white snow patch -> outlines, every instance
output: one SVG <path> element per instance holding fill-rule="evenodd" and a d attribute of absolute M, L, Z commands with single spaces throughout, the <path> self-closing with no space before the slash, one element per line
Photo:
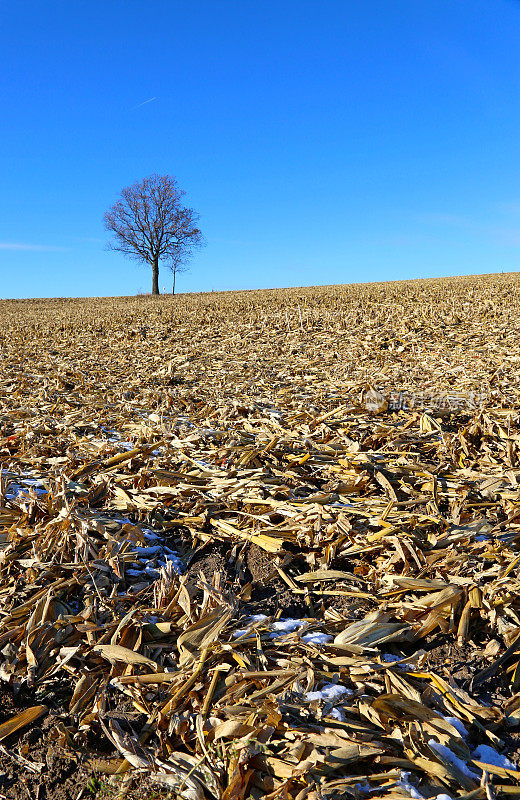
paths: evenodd
<path fill-rule="evenodd" d="M 103 427 L 99 429 L 103 432 L 101 433 L 107 434 L 107 441 L 110 443 L 116 444 L 120 447 L 125 450 L 129 450 L 133 449 L 136 445 L 132 442 L 127 440 L 122 440 L 122 434 L 115 430 L 110 429 Z"/>
<path fill-rule="evenodd" d="M 333 641 L 333 636 L 319 632 L 311 632 L 313 633 L 302 634 L 302 641 L 308 644 L 324 644 Z"/>
<path fill-rule="evenodd" d="M 157 569 L 153 567 L 147 565 L 144 569 L 145 573 L 154 580 L 158 579 L 160 576 L 160 570 Z"/>
<path fill-rule="evenodd" d="M 286 618 L 283 618 L 272 623 L 269 638 L 276 639 L 294 632 L 298 630 L 307 624 L 307 620 Z M 333 641 L 333 636 L 320 632 L 316 631 L 306 633 L 301 636 L 302 641 L 308 644 L 324 644 Z M 248 627 L 233 632 L 232 636 L 236 638 L 250 632 L 251 630 L 251 625 L 264 622 L 269 618 L 264 614 L 256 614 L 250 616 L 247 621 Z"/>
<path fill-rule="evenodd" d="M 148 558 L 156 556 L 163 552 L 163 547 L 160 545 L 156 545 L 147 547 L 141 546 L 133 546 L 133 551 L 139 556 Z"/>
<path fill-rule="evenodd" d="M 322 700 L 331 703 L 338 702 L 341 698 L 352 695 L 353 691 L 341 685 L 328 683 L 323 685 L 322 689 L 319 691 L 307 692 L 304 696 L 304 700 L 307 702 L 311 702 L 317 700 Z"/>
<path fill-rule="evenodd" d="M 479 778 L 479 774 L 471 769 L 466 762 L 461 759 L 449 748 L 432 739 L 428 743 L 431 748 L 437 753 L 448 761 L 462 772 L 467 778 L 477 779 Z"/>
<path fill-rule="evenodd" d="M 282 619 L 272 624 L 273 633 L 270 634 L 270 638 L 274 639 L 288 634 L 297 630 L 306 623 L 300 619 L 287 619 Z"/>
<path fill-rule="evenodd" d="M 39 496 L 47 493 L 47 490 L 40 479 L 32 477 L 19 478 L 15 481 L 8 475 L 4 477 L 8 484 L 5 496 L 5 500 L 13 500 L 19 495 L 25 493 L 31 489 Z"/>
<path fill-rule="evenodd" d="M 135 569 L 131 568 L 127 568 L 125 571 L 125 575 L 127 575 L 131 577 L 142 577 L 144 573 L 145 574 L 146 574 L 144 569 L 142 570 Z"/>
<path fill-rule="evenodd" d="M 245 635 L 249 633 L 251 629 L 249 628 L 243 628 L 245 629 L 240 629 L 233 632 L 232 636 L 235 638 L 238 638 Z"/>
<path fill-rule="evenodd" d="M 473 752 L 473 756 L 476 760 L 498 767 L 509 769 L 516 770 L 516 766 L 505 756 L 499 753 L 490 746 L 485 744 L 480 744 Z"/>
<path fill-rule="evenodd" d="M 158 559 L 158 561 L 161 566 L 165 566 L 167 562 L 171 563 L 175 571 L 179 574 L 183 571 L 183 563 L 181 558 L 176 554 L 171 552 L 165 552 L 163 557 Z"/>
<path fill-rule="evenodd" d="M 410 781 L 411 773 L 404 771 L 400 771 L 400 779 L 396 783 L 396 785 L 404 790 L 409 793 L 411 797 L 415 800 L 423 800 L 424 796 Z"/>
<path fill-rule="evenodd" d="M 249 616 L 249 622 L 254 624 L 256 623 L 260 623 L 268 619 L 267 615 L 263 614 L 257 614 Z M 251 630 L 251 626 L 246 628 L 234 631 L 232 635 L 233 635 L 234 639 L 249 633 Z"/>
<path fill-rule="evenodd" d="M 469 733 L 462 721 L 458 717 L 442 715 L 444 719 L 450 723 L 460 734 L 464 738 L 468 737 Z"/>
<path fill-rule="evenodd" d="M 133 578 L 144 577 L 152 581 L 158 580 L 161 576 L 161 570 L 169 565 L 176 573 L 181 574 L 184 568 L 183 562 L 179 555 L 164 544 L 158 534 L 148 528 L 143 528 L 143 537 L 148 544 L 144 546 L 135 544 L 131 545 L 129 552 L 135 560 L 126 570 L 126 574 Z M 134 525 L 128 518 L 118 518 L 119 523 Z"/>
<path fill-rule="evenodd" d="M 387 663 L 391 663 L 402 660 L 402 656 L 392 654 L 388 653 L 383 653 L 382 655 L 383 661 Z"/>

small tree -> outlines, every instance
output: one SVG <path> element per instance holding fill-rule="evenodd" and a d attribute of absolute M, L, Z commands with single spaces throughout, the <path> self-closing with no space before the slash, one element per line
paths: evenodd
<path fill-rule="evenodd" d="M 120 198 L 104 215 L 105 229 L 113 234 L 113 239 L 108 245 L 109 249 L 119 252 L 142 263 L 150 265 L 152 269 L 152 294 L 159 295 L 159 265 L 161 260 L 168 260 L 175 277 L 175 273 L 186 270 L 185 265 L 196 248 L 205 244 L 200 230 L 197 226 L 199 216 L 193 209 L 183 206 L 181 201 L 186 192 L 180 189 L 175 178 L 167 175 L 163 176 L 154 174 L 123 189 Z"/>
<path fill-rule="evenodd" d="M 176 258 L 172 259 L 168 266 L 169 270 L 171 271 L 173 276 L 172 285 L 172 295 L 175 295 L 176 281 L 176 276 L 179 274 L 189 272 L 189 268 L 184 261 L 186 260 L 180 253 Z"/>

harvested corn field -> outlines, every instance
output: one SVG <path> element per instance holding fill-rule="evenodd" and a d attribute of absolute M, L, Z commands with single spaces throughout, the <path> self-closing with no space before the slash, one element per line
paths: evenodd
<path fill-rule="evenodd" d="M 197 800 L 388 798 L 511 798 L 520 794 L 520 485 L 520 274 L 397 283 L 219 294 L 84 300 L 2 301 L 0 325 L 0 544 L 0 797 L 49 799 L 179 797 Z"/>

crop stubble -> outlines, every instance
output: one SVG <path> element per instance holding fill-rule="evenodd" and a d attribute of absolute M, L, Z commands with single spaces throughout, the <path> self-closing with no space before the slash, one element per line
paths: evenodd
<path fill-rule="evenodd" d="M 403 283 L 166 297 L 0 302 L 0 453 L 0 654 L 4 707 L 0 727 L 4 797 L 27 797 L 40 784 L 39 797 L 83 797 L 105 783 L 115 795 L 136 797 L 146 784 L 189 798 L 351 798 L 449 795 L 480 798 L 520 794 L 519 774 L 491 752 L 515 759 L 520 717 L 520 635 L 519 369 L 520 277 L 516 274 Z M 173 549 L 183 557 L 184 573 L 175 572 Z M 54 783 L 56 758 L 65 778 Z"/>

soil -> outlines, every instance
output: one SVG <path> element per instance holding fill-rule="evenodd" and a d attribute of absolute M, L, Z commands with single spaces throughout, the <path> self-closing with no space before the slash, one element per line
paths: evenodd
<path fill-rule="evenodd" d="M 150 786 L 146 779 L 134 775 L 126 787 L 127 776 L 112 777 L 97 774 L 85 764 L 79 743 L 76 757 L 71 754 L 71 748 L 64 749 L 60 746 L 58 729 L 67 724 L 68 696 L 62 695 L 60 699 L 50 700 L 48 713 L 28 728 L 20 730 L 2 741 L 0 753 L 0 798 L 11 800 L 94 800 L 114 800 L 124 785 L 128 790 L 126 797 L 130 800 L 156 800 L 172 796 L 169 791 L 160 787 Z M 0 688 L 0 724 L 15 715 L 37 703 L 37 698 L 23 691 L 15 697 L 10 689 Z M 130 701 L 123 701 L 118 707 L 107 711 L 104 716 L 116 719 L 122 727 L 142 722 L 141 715 L 136 713 Z M 101 756 L 113 753 L 113 747 L 100 735 L 95 741 L 88 741 L 89 756 L 96 752 Z M 21 757 L 35 766 L 35 772 L 21 763 Z"/>
<path fill-rule="evenodd" d="M 229 544 L 223 543 L 213 543 L 203 547 L 192 556 L 186 573 L 188 577 L 187 588 L 195 599 L 202 596 L 197 586 L 202 573 L 209 581 L 215 572 L 221 572 L 230 593 L 237 596 L 245 584 L 251 583 L 251 595 L 249 600 L 240 602 L 240 613 L 249 615 L 262 613 L 271 616 L 278 615 L 285 618 L 298 618 L 318 616 L 318 610 L 324 608 L 334 609 L 346 620 L 353 621 L 367 614 L 371 603 L 344 596 L 326 596 L 312 595 L 308 604 L 303 595 L 296 595 L 278 573 L 269 554 L 254 544 L 248 544 L 245 549 L 241 563 L 237 564 L 232 557 Z M 296 556 L 288 556 L 289 564 L 283 568 L 290 578 L 292 573 L 301 574 L 310 570 L 304 560 Z"/>
<path fill-rule="evenodd" d="M 56 744 L 56 726 L 61 717 L 60 712 L 51 708 L 48 714 L 27 729 L 22 729 L 3 740 L 0 755 L 0 795 L 15 800 L 25 800 L 29 798 L 37 800 L 66 800 L 77 797 L 80 785 L 88 779 L 88 773 Z M 16 698 L 9 689 L 2 689 L 0 693 L 0 718 L 2 722 L 36 704 L 35 698 L 21 691 Z M 17 759 L 19 755 L 41 768 L 41 772 L 33 772 L 21 766 Z"/>

